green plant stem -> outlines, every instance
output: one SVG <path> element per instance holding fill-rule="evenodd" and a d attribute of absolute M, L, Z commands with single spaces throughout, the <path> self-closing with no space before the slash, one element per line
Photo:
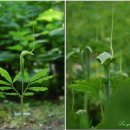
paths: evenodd
<path fill-rule="evenodd" d="M 113 1 L 112 10 L 112 20 L 111 33 L 110 46 L 112 55 L 114 58 L 113 44 L 112 46 L 113 34 L 113 23 L 114 11 L 114 3 Z"/>
<path fill-rule="evenodd" d="M 20 58 L 20 69 L 22 76 L 22 89 L 20 99 L 21 97 L 21 120 L 22 118 L 21 124 L 22 130 L 24 130 L 24 116 L 23 112 L 24 104 L 23 97 L 24 99 L 24 90 L 23 92 L 24 86 L 24 59 L 21 55 Z"/>
<path fill-rule="evenodd" d="M 105 79 L 105 92 L 107 101 L 108 101 L 110 93 L 110 64 L 106 65 L 104 65 Z"/>
<path fill-rule="evenodd" d="M 75 95 L 74 97 L 75 94 L 73 89 L 72 91 L 72 113 L 74 113 L 75 101 Z"/>
<path fill-rule="evenodd" d="M 87 78 L 89 81 L 90 77 L 90 53 L 88 51 L 87 56 L 88 59 L 86 65 L 87 63 Z M 88 104 L 87 105 L 88 100 L 88 94 L 86 92 L 84 95 L 84 108 L 86 111 Z M 85 75 L 86 77 L 86 72 Z M 85 70 L 84 69 L 84 71 L 85 71 Z"/>
<path fill-rule="evenodd" d="M 83 52 L 81 52 L 81 63 L 83 74 L 83 75 L 86 79 L 86 72 L 84 62 L 83 56 Z M 87 93 L 84 93 L 84 100 L 83 109 L 86 110 L 87 110 Z"/>
<path fill-rule="evenodd" d="M 22 116 L 21 124 L 22 130 L 24 130 L 24 120 L 23 107 L 24 107 L 23 100 L 23 95 L 21 95 L 21 118 Z"/>
<path fill-rule="evenodd" d="M 29 86 L 29 83 L 23 92 L 24 93 L 28 90 Z"/>
<path fill-rule="evenodd" d="M 20 94 L 13 85 L 14 84 L 11 85 L 16 93 L 20 96 Z"/>
<path fill-rule="evenodd" d="M 119 72 L 121 75 L 123 71 L 122 66 L 123 63 L 122 58 L 122 53 L 121 51 L 120 60 L 120 67 Z"/>
<path fill-rule="evenodd" d="M 103 104 L 101 102 L 100 106 L 101 110 L 102 121 L 104 121 L 104 113 L 103 108 Z"/>

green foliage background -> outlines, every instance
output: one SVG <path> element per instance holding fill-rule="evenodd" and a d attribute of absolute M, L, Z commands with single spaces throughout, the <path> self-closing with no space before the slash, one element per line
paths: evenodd
<path fill-rule="evenodd" d="M 96 57 L 103 52 L 110 52 L 111 54 L 110 45 L 111 28 L 112 20 L 112 8 L 113 2 L 105 1 L 81 1 L 75 2 L 67 2 L 66 17 L 66 23 L 67 51 L 67 102 L 67 128 L 69 129 L 73 128 L 74 129 L 79 128 L 79 121 L 75 113 L 78 109 L 83 109 L 83 93 L 89 91 L 88 89 L 95 89 L 90 92 L 97 92 L 94 90 L 100 90 L 91 86 L 91 82 L 95 87 L 99 84 L 93 79 L 97 78 L 104 78 L 104 73 L 103 66 L 96 61 Z M 130 3 L 125 1 L 114 2 L 114 9 L 113 42 L 113 47 L 115 56 L 115 60 L 111 66 L 111 77 L 118 78 L 111 81 L 112 87 L 116 87 L 116 90 L 120 86 L 124 87 L 128 86 L 129 82 L 129 78 L 130 70 L 129 68 L 130 64 L 130 56 L 129 58 L 130 52 L 129 43 L 130 39 L 129 35 L 130 21 L 129 10 L 130 12 L 129 5 Z M 101 111 L 99 106 L 100 102 L 97 98 L 89 97 L 88 110 L 90 123 L 91 128 L 93 126 L 95 127 L 101 120 Z M 93 51 L 90 61 L 91 61 L 90 68 L 91 71 L 90 78 L 92 81 L 90 79 L 90 84 L 88 85 L 84 74 L 84 71 L 88 72 L 88 68 L 86 66 L 86 70 L 82 70 L 82 66 L 80 54 L 74 53 L 79 51 L 87 46 L 91 47 Z M 128 78 L 127 83 L 123 84 L 123 80 L 118 77 L 119 75 L 120 65 L 121 59 L 122 57 L 122 64 L 123 76 Z M 107 128 L 113 128 L 113 124 L 115 125 L 114 128 L 117 128 L 118 122 L 112 124 L 113 119 L 110 119 Z M 110 118 L 117 112 L 109 112 Z M 73 88 L 79 90 L 74 92 L 72 89 L 69 89 L 69 87 Z M 120 112 L 114 117 L 118 118 L 120 114 L 121 116 L 121 111 Z M 88 59 L 87 54 L 84 58 L 86 62 Z M 119 85 L 117 84 L 118 80 L 121 81 Z M 129 101 L 125 101 L 128 106 Z M 97 96 L 99 97 L 102 95 L 103 99 L 103 95 L 102 94 Z M 119 97 L 118 93 L 115 97 Z M 122 105 L 118 109 L 124 106 L 126 105 Z M 110 109 L 114 109 L 114 107 L 110 107 Z M 100 81 L 100 79 L 95 80 Z M 125 96 L 122 93 L 121 95 Z M 101 123 L 99 126 L 103 124 Z M 78 91 L 81 91 L 83 92 L 79 92 Z M 115 104 L 110 104 L 113 105 Z M 113 89 L 114 92 L 114 88 Z"/>
<path fill-rule="evenodd" d="M 77 47 L 82 46 L 85 44 L 89 45 L 93 48 L 94 52 L 98 52 L 99 53 L 103 51 L 104 50 L 110 50 L 109 45 L 111 29 L 112 6 L 112 2 L 106 1 L 108 2 L 90 2 L 92 1 L 87 2 L 83 2 L 77 1 L 79 2 L 67 2 L 67 30 L 67 52 L 70 52 L 73 47 Z M 130 55 L 129 46 L 129 29 L 130 25 L 129 8 L 129 4 L 128 0 L 127 2 L 119 1 L 121 2 L 115 2 L 114 6 L 114 20 L 113 41 L 113 46 L 116 57 L 118 58 L 121 51 L 123 51 L 123 64 L 125 71 L 129 72 L 129 67 L 130 63 L 128 61 L 130 60 L 129 55 Z M 117 64 L 116 68 L 118 69 L 119 66 Z M 98 42 L 95 41 L 98 39 Z"/>

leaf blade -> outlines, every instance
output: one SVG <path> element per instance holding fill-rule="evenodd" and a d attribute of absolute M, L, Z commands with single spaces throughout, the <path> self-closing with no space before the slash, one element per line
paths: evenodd
<path fill-rule="evenodd" d="M 42 77 L 47 75 L 49 70 L 47 69 L 49 68 L 45 69 L 44 69 L 35 74 L 30 80 L 30 82 L 32 82 L 40 78 L 41 77 Z"/>
<path fill-rule="evenodd" d="M 43 83 L 41 82 L 46 81 L 54 77 L 54 75 L 49 76 L 43 77 L 30 83 L 29 85 L 31 85 L 35 83 Z"/>
<path fill-rule="evenodd" d="M 18 72 L 20 73 L 16 74 L 13 80 L 13 83 L 17 81 L 21 75 L 21 72 Z"/>
<path fill-rule="evenodd" d="M 5 81 L 1 80 L 0 79 L 0 84 L 3 85 L 5 85 L 10 86 L 11 84 Z"/>
<path fill-rule="evenodd" d="M 0 67 L 0 75 L 6 79 L 6 80 L 12 84 L 12 80 L 8 72 L 4 69 Z"/>
<path fill-rule="evenodd" d="M 41 91 L 45 91 L 49 89 L 46 87 L 31 87 L 27 89 L 38 92 Z"/>

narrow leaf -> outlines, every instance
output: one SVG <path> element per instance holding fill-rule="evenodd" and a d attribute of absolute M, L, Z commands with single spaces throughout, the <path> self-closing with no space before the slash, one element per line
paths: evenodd
<path fill-rule="evenodd" d="M 0 87 L 1 92 L 2 91 L 11 90 L 13 88 L 9 87 L 3 86 L 5 87 Z"/>
<path fill-rule="evenodd" d="M 54 75 L 50 75 L 52 76 L 47 76 L 34 81 L 30 83 L 30 85 L 36 83 L 43 83 L 41 82 L 46 81 L 54 77 Z"/>
<path fill-rule="evenodd" d="M 8 72 L 4 69 L 0 67 L 0 75 L 3 77 L 12 84 L 12 80 Z"/>
<path fill-rule="evenodd" d="M 16 75 L 15 76 L 13 80 L 13 83 L 17 81 L 20 77 L 21 76 L 21 72 L 20 72 Z"/>
<path fill-rule="evenodd" d="M 35 94 L 31 92 L 27 92 L 27 93 L 22 94 L 25 96 L 33 96 Z"/>
<path fill-rule="evenodd" d="M 5 81 L 1 80 L 0 79 L 0 84 L 3 85 L 9 85 L 10 87 L 11 84 Z"/>
<path fill-rule="evenodd" d="M 30 87 L 29 90 L 36 91 L 37 92 L 41 91 L 45 91 L 49 89 L 46 87 Z"/>
<path fill-rule="evenodd" d="M 46 76 L 48 73 L 48 68 L 46 69 L 44 69 L 35 74 L 31 79 L 30 82 L 32 82 L 40 78 L 41 77 Z"/>
<path fill-rule="evenodd" d="M 29 75 L 27 71 L 24 71 L 24 75 L 25 81 L 29 82 L 27 81 L 29 81 Z"/>
<path fill-rule="evenodd" d="M 6 95 L 13 96 L 20 96 L 16 93 L 6 93 Z"/>

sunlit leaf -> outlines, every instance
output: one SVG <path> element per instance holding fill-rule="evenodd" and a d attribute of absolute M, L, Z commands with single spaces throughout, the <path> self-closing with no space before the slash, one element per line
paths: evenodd
<path fill-rule="evenodd" d="M 45 69 L 44 69 L 36 73 L 30 80 L 30 82 L 32 82 L 39 79 L 39 78 L 47 75 L 49 70 L 47 69 L 49 68 Z"/>
<path fill-rule="evenodd" d="M 47 10 L 39 15 L 37 19 L 37 20 L 42 21 L 42 20 L 45 21 L 49 21 L 50 22 L 54 20 L 62 20 L 63 14 L 63 13 L 57 10 L 52 9 L 48 9 L 50 10 Z"/>
<path fill-rule="evenodd" d="M 55 76 L 53 75 L 49 76 L 46 76 L 42 78 L 36 80 L 30 83 L 30 85 L 32 84 L 39 83 L 43 83 L 41 82 L 46 81 L 53 78 Z"/>
<path fill-rule="evenodd" d="M 0 75 L 3 77 L 12 84 L 12 80 L 8 72 L 4 69 L 0 67 Z"/>

